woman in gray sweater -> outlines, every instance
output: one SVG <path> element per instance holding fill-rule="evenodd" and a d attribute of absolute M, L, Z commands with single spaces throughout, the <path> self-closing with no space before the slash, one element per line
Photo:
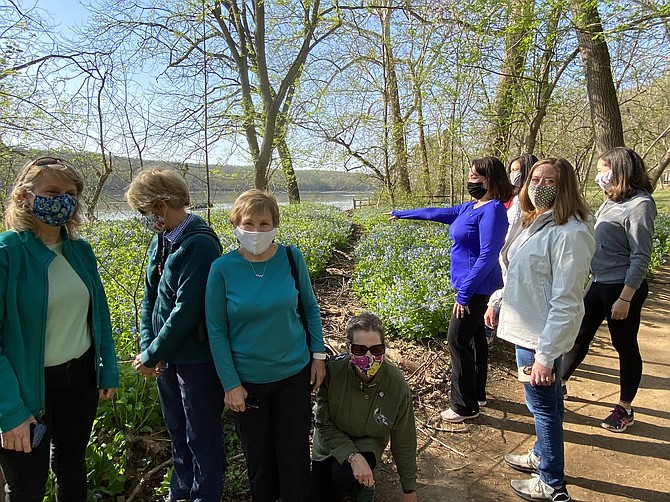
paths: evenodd
<path fill-rule="evenodd" d="M 618 147 L 604 153 L 598 160 L 596 181 L 603 190 L 606 198 L 596 214 L 597 220 L 595 229 L 596 251 L 591 263 L 591 283 L 584 298 L 585 313 L 574 347 L 565 355 L 562 372 L 563 390 L 567 395 L 566 382 L 586 356 L 590 344 L 603 320 L 607 319 L 612 342 L 619 355 L 620 367 L 620 400 L 608 417 L 601 423 L 602 427 L 613 432 L 621 432 L 634 423 L 632 403 L 638 389 L 642 373 L 642 361 L 637 340 L 642 306 L 648 294 L 648 285 L 645 277 L 650 260 L 654 230 L 654 222 L 657 212 L 655 203 L 650 194 L 652 189 L 643 161 L 634 151 L 624 147 Z"/>

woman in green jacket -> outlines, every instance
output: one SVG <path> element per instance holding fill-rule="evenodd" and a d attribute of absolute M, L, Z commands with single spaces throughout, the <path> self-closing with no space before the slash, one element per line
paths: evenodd
<path fill-rule="evenodd" d="M 156 377 L 162 412 L 171 440 L 173 463 L 169 492 L 164 501 L 189 500 L 196 502 L 220 502 L 223 489 L 223 476 L 226 465 L 223 431 L 221 421 L 224 393 L 217 375 L 208 341 L 205 319 L 205 289 L 211 263 L 221 255 L 221 245 L 217 236 L 202 218 L 185 210 L 190 204 L 189 189 L 183 177 L 173 169 L 150 169 L 140 172 L 134 179 L 125 194 L 129 205 L 141 214 L 144 225 L 155 234 L 151 240 L 141 312 L 141 351 L 134 360 L 135 370 L 147 377 Z"/>
<path fill-rule="evenodd" d="M 26 164 L 14 182 L 4 220 L 7 231 L 0 235 L 0 393 L 0 464 L 6 483 L 6 502 L 43 502 L 50 463 L 55 476 L 57 501 L 86 502 L 87 495 L 85 454 L 99 399 L 112 399 L 119 381 L 117 364 L 107 302 L 91 246 L 77 235 L 83 219 L 79 202 L 84 186 L 83 179 L 71 165 L 55 157 L 41 157 Z"/>
<path fill-rule="evenodd" d="M 349 352 L 328 361 L 326 377 L 317 395 L 316 422 L 313 445 L 312 479 L 311 500 L 315 502 L 339 502 L 344 492 L 352 492 L 356 502 L 373 501 L 375 481 L 373 471 L 389 441 L 403 492 L 400 496 L 401 502 L 416 502 L 417 442 L 411 392 L 400 370 L 385 359 L 385 335 L 383 325 L 378 317 L 368 312 L 364 312 L 350 319 L 345 330 Z"/>

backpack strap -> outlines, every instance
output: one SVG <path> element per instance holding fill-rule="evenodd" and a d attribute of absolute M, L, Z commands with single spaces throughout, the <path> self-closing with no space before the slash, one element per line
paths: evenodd
<path fill-rule="evenodd" d="M 300 317 L 306 333 L 306 337 L 308 350 L 310 346 L 310 333 L 308 328 L 306 316 L 301 296 L 298 273 L 292 251 L 290 246 L 283 246 L 285 247 L 293 278 L 294 278 L 295 286 L 298 292 L 298 309 Z"/>

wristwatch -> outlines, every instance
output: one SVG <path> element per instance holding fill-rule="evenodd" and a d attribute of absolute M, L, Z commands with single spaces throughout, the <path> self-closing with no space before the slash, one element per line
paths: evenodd
<path fill-rule="evenodd" d="M 314 352 L 312 355 L 313 359 L 316 360 L 326 360 L 327 358 L 327 354 L 324 352 Z"/>
<path fill-rule="evenodd" d="M 347 458 L 347 462 L 351 464 L 355 458 L 358 453 L 359 452 L 353 452 L 355 453 L 351 453 Z"/>

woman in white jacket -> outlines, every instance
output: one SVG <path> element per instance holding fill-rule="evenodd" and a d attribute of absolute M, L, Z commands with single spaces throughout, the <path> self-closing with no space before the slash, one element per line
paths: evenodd
<path fill-rule="evenodd" d="M 507 269 L 498 324 L 498 336 L 516 345 L 516 356 L 521 375 L 526 369 L 527 377 L 524 386 L 527 407 L 534 417 L 537 439 L 533 449 L 525 455 L 505 455 L 505 461 L 518 471 L 538 473 L 529 479 L 512 481 L 511 485 L 516 494 L 527 500 L 571 501 L 564 482 L 563 403 L 559 375 L 563 354 L 572 348 L 584 312 L 582 296 L 595 246 L 592 221 L 586 204 L 580 194 L 574 169 L 566 159 L 545 158 L 534 165 L 520 193 L 520 201 L 523 212 L 522 230 L 506 242 L 501 256 Z M 489 308 L 484 319 L 489 326 L 497 324 L 493 310 Z"/>

